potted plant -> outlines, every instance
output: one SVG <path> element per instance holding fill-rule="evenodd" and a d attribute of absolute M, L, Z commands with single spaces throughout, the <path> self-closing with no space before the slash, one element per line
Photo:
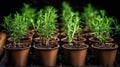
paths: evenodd
<path fill-rule="evenodd" d="M 67 4 L 69 3 L 64 1 L 62 4 L 62 12 L 61 17 L 62 23 L 59 25 L 61 25 L 60 30 L 60 38 L 59 36 L 60 40 L 60 44 L 63 44 L 64 40 L 65 36 L 66 38 L 65 34 L 62 29 L 63 29 L 64 25 L 66 24 L 65 20 L 70 18 L 66 16 L 69 16 L 72 11 L 73 13 L 73 11 L 69 4 Z"/>
<path fill-rule="evenodd" d="M 59 25 L 61 26 L 60 31 L 60 38 L 59 36 L 60 40 L 60 43 L 59 41 L 60 45 L 63 45 L 66 40 L 65 32 L 62 30 L 65 24 L 66 24 L 65 20 L 70 18 L 66 16 L 69 16 L 71 12 L 73 12 L 72 8 L 70 7 L 69 3 L 64 1 L 62 4 L 62 12 L 61 17 L 62 23 Z M 62 53 L 61 54 L 63 55 L 63 59 L 65 59 L 61 61 L 65 64 L 69 64 L 70 63 L 69 59 L 68 55 L 69 57 L 69 52 L 66 51 L 68 50 L 66 50 L 62 48 L 61 47 Z"/>
<path fill-rule="evenodd" d="M 82 27 L 84 35 L 83 33 L 83 35 L 86 39 L 86 44 L 90 45 L 89 46 L 88 51 L 88 56 L 91 55 L 92 55 L 91 46 L 91 41 L 89 41 L 89 38 L 95 37 L 91 34 L 91 31 L 93 28 L 92 24 L 94 23 L 90 21 L 95 18 L 95 17 L 99 15 L 99 11 L 95 8 L 91 5 L 93 4 L 88 3 L 90 4 L 87 4 L 87 6 L 83 7 L 83 11 L 81 15 L 82 19 L 81 18 L 82 22 L 83 27 Z"/>
<path fill-rule="evenodd" d="M 92 50 L 95 58 L 95 62 L 97 65 L 101 65 L 111 67 L 115 64 L 114 63 L 115 59 L 118 46 L 117 44 L 113 42 L 113 38 L 111 41 L 112 36 L 119 33 L 120 29 L 120 25 L 118 25 L 112 17 L 108 17 L 105 12 L 104 10 L 100 10 L 100 14 L 93 19 L 91 20 L 92 24 L 92 28 L 91 33 L 92 34 L 96 37 L 91 39 L 90 37 L 90 41 L 94 42 L 92 44 Z M 113 27 L 114 26 L 116 27 Z"/>
<path fill-rule="evenodd" d="M 63 29 L 63 30 L 65 34 L 66 38 L 65 37 L 66 40 L 63 46 L 62 46 L 64 50 L 65 54 L 64 52 L 65 55 L 63 56 L 67 56 L 63 59 L 65 60 L 68 60 L 69 61 L 68 64 L 74 66 L 84 66 L 85 62 L 86 54 L 88 46 L 89 45 L 87 45 L 83 42 L 85 42 L 85 39 L 80 38 L 81 36 L 80 37 L 82 30 L 80 26 L 80 22 L 82 22 L 80 20 L 79 13 L 77 12 L 70 11 L 68 15 L 67 14 L 65 15 L 64 13 L 63 17 L 65 18 L 61 19 L 65 22 Z"/>
<path fill-rule="evenodd" d="M 91 20 L 95 18 L 99 13 L 100 12 L 96 9 L 89 3 L 85 8 L 84 6 L 84 11 L 82 13 L 81 18 L 82 16 L 83 27 L 83 31 L 86 35 L 87 37 L 85 38 L 89 38 L 91 29 L 92 29 L 92 25 L 91 27 L 92 23 Z"/>
<path fill-rule="evenodd" d="M 74 11 L 73 10 L 68 3 L 69 2 L 65 2 L 65 0 L 62 4 L 62 13 L 61 17 L 62 15 L 61 19 L 67 18 L 65 16 L 67 15 L 68 16 L 70 12 Z M 61 23 L 62 28 L 64 26 L 64 20 L 62 20 L 63 23 Z"/>
<path fill-rule="evenodd" d="M 65 16 L 68 16 L 70 12 L 74 11 L 72 9 L 68 3 L 64 1 L 62 4 L 62 10 L 61 19 L 62 19 L 68 18 Z M 64 20 L 62 20 L 62 23 L 60 23 L 60 31 L 63 31 L 61 30 L 65 23 L 64 24 Z"/>
<path fill-rule="evenodd" d="M 24 19 L 24 22 L 27 23 L 28 29 L 28 31 L 25 39 L 28 38 L 32 39 L 31 40 L 30 44 L 32 44 L 33 34 L 34 36 L 34 30 L 32 24 L 35 20 L 35 15 L 36 17 L 35 11 L 37 11 L 28 4 L 24 4 L 26 3 L 22 4 L 24 5 L 22 9 L 21 8 L 21 13 Z"/>
<path fill-rule="evenodd" d="M 6 34 L 2 32 L 0 32 L 0 58 L 2 58 L 3 51 L 3 47 L 6 42 Z"/>
<path fill-rule="evenodd" d="M 43 9 L 39 10 L 37 14 L 37 18 L 35 19 L 37 19 L 36 23 L 33 23 L 33 25 L 35 32 L 34 42 L 34 46 L 33 46 L 35 50 L 35 59 L 36 63 L 42 66 L 56 66 L 56 62 L 58 49 L 59 47 L 57 39 L 55 35 L 56 29 L 57 31 L 56 27 L 56 23 L 55 23 L 57 19 L 58 15 L 57 17 L 57 11 L 54 7 L 50 6 L 48 6 Z"/>
<path fill-rule="evenodd" d="M 27 59 L 30 47 L 30 44 L 22 41 L 21 43 L 21 40 L 26 36 L 28 28 L 27 23 L 23 22 L 25 21 L 25 17 L 24 19 L 22 14 L 21 16 L 17 11 L 12 18 L 12 15 L 6 16 L 4 18 L 4 23 L 3 25 L 6 31 L 7 35 L 7 41 L 5 47 L 4 45 L 7 61 L 8 61 L 6 65 L 15 66 L 26 66 L 27 64 Z"/>

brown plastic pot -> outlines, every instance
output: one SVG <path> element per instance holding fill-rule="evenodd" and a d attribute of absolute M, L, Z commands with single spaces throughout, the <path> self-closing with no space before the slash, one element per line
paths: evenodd
<path fill-rule="evenodd" d="M 5 50 L 7 61 L 6 65 L 11 66 L 18 66 L 18 67 L 22 66 L 26 66 L 27 64 L 27 60 L 30 48 L 30 45 L 29 47 L 23 48 L 8 48 L 4 47 L 5 49 Z"/>
<path fill-rule="evenodd" d="M 57 47 L 53 48 L 38 48 L 34 46 L 36 45 L 32 46 L 35 48 L 35 58 L 36 64 L 37 64 L 41 66 L 56 66 L 56 62 L 57 56 L 59 45 Z"/>
<path fill-rule="evenodd" d="M 28 29 L 27 34 L 22 40 L 21 38 L 21 43 L 23 43 L 30 44 L 31 46 L 33 39 L 33 37 L 35 33 L 33 28 L 29 28 L 31 29 Z"/>
<path fill-rule="evenodd" d="M 66 64 L 67 62 L 67 65 L 78 66 L 85 66 L 85 63 L 87 51 L 88 46 L 87 44 L 85 48 L 67 48 L 63 46 L 65 45 L 62 46 L 64 50 L 64 59 Z"/>
<path fill-rule="evenodd" d="M 0 33 L 0 58 L 3 53 L 3 47 L 6 41 L 6 34 L 1 32 Z"/>
<path fill-rule="evenodd" d="M 99 43 L 99 40 L 98 39 L 94 37 L 90 37 L 88 41 L 90 42 L 88 43 L 91 48 L 91 45 L 95 43 Z M 114 41 L 114 39 L 112 38 L 110 38 L 106 40 L 106 43 L 113 43 Z"/>
<path fill-rule="evenodd" d="M 115 45 L 115 48 L 110 48 L 104 49 L 106 48 L 100 48 L 96 47 L 93 45 L 92 44 L 92 49 L 95 60 L 95 64 L 97 65 L 101 65 L 105 67 L 113 67 L 115 59 L 118 46 L 119 45 Z"/>
<path fill-rule="evenodd" d="M 21 39 L 21 41 L 19 42 L 31 45 L 32 43 L 32 38 L 33 40 L 32 36 L 29 38 L 25 38 Z"/>

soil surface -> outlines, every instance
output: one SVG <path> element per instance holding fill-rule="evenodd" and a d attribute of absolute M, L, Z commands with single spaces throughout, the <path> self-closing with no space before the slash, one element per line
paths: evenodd
<path fill-rule="evenodd" d="M 107 43 L 103 44 L 95 43 L 93 45 L 98 48 L 115 48 L 117 45 L 114 43 Z"/>
<path fill-rule="evenodd" d="M 65 42 L 64 47 L 69 48 L 79 48 L 77 49 L 82 48 L 83 48 L 87 47 L 88 46 L 84 43 L 75 44 L 77 43 L 71 43 L 71 44 L 70 46 L 67 42 L 66 44 Z"/>
<path fill-rule="evenodd" d="M 29 47 L 29 45 L 27 44 L 6 44 L 5 47 L 8 48 L 22 48 Z"/>
<path fill-rule="evenodd" d="M 53 44 L 47 45 L 44 44 L 40 45 L 40 43 L 38 43 L 34 45 L 38 48 L 54 48 L 58 46 L 57 44 Z"/>
<path fill-rule="evenodd" d="M 8 48 L 22 48 L 29 47 L 30 44 L 26 44 L 26 43 L 31 41 L 30 38 L 26 38 L 20 39 L 22 40 L 18 43 L 14 43 L 14 42 L 12 38 L 8 38 L 6 42 L 6 43 L 5 47 Z"/>
<path fill-rule="evenodd" d="M 115 42 L 114 44 L 114 39 L 111 38 L 107 39 L 105 43 L 100 43 L 98 39 L 93 37 L 94 38 L 89 39 L 89 40 L 91 43 L 91 45 L 94 44 L 92 45 L 98 48 L 115 48 L 116 46 Z"/>
<path fill-rule="evenodd" d="M 35 39 L 34 37 L 34 42 L 33 42 L 35 46 L 35 47 L 40 48 L 53 48 L 58 46 L 58 41 L 55 37 L 55 40 L 54 37 L 50 39 L 48 44 L 46 44 L 46 41 L 44 39 L 37 37 Z"/>

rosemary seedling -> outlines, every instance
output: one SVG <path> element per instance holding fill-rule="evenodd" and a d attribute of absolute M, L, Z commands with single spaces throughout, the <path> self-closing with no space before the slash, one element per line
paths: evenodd
<path fill-rule="evenodd" d="M 33 25 L 37 34 L 38 35 L 44 39 L 45 39 L 46 46 L 47 45 L 49 45 L 49 41 L 51 37 L 55 32 L 56 28 L 56 24 L 55 26 L 56 23 L 55 23 L 57 20 L 58 15 L 57 17 L 57 11 L 54 7 L 50 6 L 46 6 L 48 7 L 45 7 L 45 9 L 41 9 L 38 13 L 37 22 L 34 24 Z"/>
<path fill-rule="evenodd" d="M 70 6 L 67 2 L 63 2 L 62 5 L 62 15 L 61 19 L 66 22 L 67 18 L 68 19 L 70 18 L 67 16 L 69 16 L 71 12 L 73 12 L 72 8 Z"/>
<path fill-rule="evenodd" d="M 24 5 L 22 9 L 21 10 L 24 20 L 25 18 L 25 23 L 27 23 L 28 27 L 32 27 L 32 23 L 36 22 L 35 21 L 35 15 L 36 17 L 35 11 L 37 11 L 28 4 L 22 4 Z"/>
<path fill-rule="evenodd" d="M 78 12 L 73 12 L 72 8 L 70 6 L 67 2 L 63 2 L 62 5 L 63 9 L 62 14 L 62 21 L 64 21 L 65 25 L 64 24 L 63 31 L 65 32 L 67 39 L 69 45 L 74 45 L 72 44 L 74 35 L 81 32 L 82 30 L 80 24 L 81 20 L 80 22 L 81 17 L 80 19 L 79 14 Z"/>
<path fill-rule="evenodd" d="M 84 20 L 84 23 L 83 24 L 89 27 L 91 31 L 92 27 L 93 28 L 91 20 L 94 19 L 98 14 L 99 16 L 99 11 L 96 9 L 89 3 L 85 8 L 84 6 L 84 11 L 82 13 L 82 20 Z"/>
<path fill-rule="evenodd" d="M 120 31 L 120 25 L 118 25 L 112 17 L 110 17 L 106 16 L 106 14 L 104 10 L 100 10 L 100 14 L 93 19 L 91 20 L 93 28 L 92 29 L 92 34 L 96 36 L 95 37 L 99 40 L 101 44 L 104 44 L 108 38 L 109 38 Z M 113 23 L 115 26 L 116 27 L 112 27 Z M 113 30 L 114 28 L 115 32 L 114 34 Z"/>
<path fill-rule="evenodd" d="M 13 44 L 15 47 L 16 43 L 19 43 L 22 38 L 26 35 L 27 31 L 28 28 L 27 23 L 23 22 L 26 20 L 23 18 L 23 16 L 16 12 L 16 14 L 15 12 L 13 19 L 11 15 L 7 16 L 4 17 L 4 22 L 3 26 L 6 30 L 6 31 L 9 35 L 10 37 L 14 39 L 14 44 Z"/>
<path fill-rule="evenodd" d="M 66 19 L 66 22 L 64 23 L 66 23 L 63 29 L 67 37 L 67 38 L 69 45 L 73 45 L 72 42 L 73 42 L 73 38 L 75 34 L 82 30 L 80 26 L 79 27 L 80 21 L 79 13 L 77 11 L 76 13 L 72 12 L 68 15 L 70 16 L 66 16 L 70 18 Z"/>

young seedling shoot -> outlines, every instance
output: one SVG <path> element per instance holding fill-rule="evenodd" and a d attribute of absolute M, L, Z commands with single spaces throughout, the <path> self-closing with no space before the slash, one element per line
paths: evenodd
<path fill-rule="evenodd" d="M 105 12 L 104 10 L 100 10 L 100 15 L 96 16 L 95 18 L 91 20 L 93 28 L 92 29 L 92 33 L 100 42 L 100 44 L 104 45 L 102 44 L 106 44 L 105 43 L 108 38 L 111 38 L 111 36 L 116 35 L 114 34 L 119 33 L 120 29 L 120 25 L 118 25 L 112 17 L 108 17 Z M 113 28 L 115 31 L 116 32 L 113 32 Z M 112 27 L 113 24 L 115 27 Z"/>
<path fill-rule="evenodd" d="M 81 28 L 79 26 L 80 20 L 79 13 L 77 12 L 73 13 L 75 12 L 72 12 L 68 15 L 70 16 L 66 16 L 69 18 L 64 20 L 67 21 L 64 23 L 66 23 L 64 27 L 65 28 L 63 28 L 67 38 L 68 42 L 69 45 L 73 45 L 72 41 L 73 43 L 73 39 L 74 35 L 80 31 L 81 31 Z"/>
<path fill-rule="evenodd" d="M 4 18 L 4 22 L 3 26 L 6 30 L 7 34 L 12 38 L 14 43 L 12 43 L 13 46 L 17 46 L 16 45 L 20 46 L 20 44 L 19 44 L 21 39 L 26 35 L 28 27 L 26 22 L 25 24 L 24 22 L 25 20 L 22 15 L 20 15 L 17 11 L 14 15 L 14 17 L 10 16 L 12 15 L 6 16 Z"/>
<path fill-rule="evenodd" d="M 48 7 L 45 7 L 45 9 L 41 9 L 37 14 L 38 15 L 37 20 L 37 22 L 32 24 L 34 25 L 33 26 L 37 34 L 37 36 L 38 34 L 40 38 L 41 37 L 44 41 L 45 39 L 45 45 L 49 45 L 49 42 L 52 35 L 53 37 L 54 32 L 55 34 L 56 29 L 56 25 L 54 24 L 56 24 L 58 15 L 57 16 L 57 11 L 54 7 L 50 6 L 46 6 Z"/>
<path fill-rule="evenodd" d="M 26 3 L 22 4 L 24 5 L 22 9 L 21 8 L 21 12 L 22 14 L 24 19 L 26 20 L 25 23 L 27 23 L 27 24 L 29 28 L 32 27 L 32 23 L 36 22 L 35 21 L 35 15 L 36 17 L 35 11 L 37 11 L 28 4 L 24 4 Z"/>
<path fill-rule="evenodd" d="M 68 17 L 70 13 L 73 12 L 72 8 L 70 6 L 67 2 L 64 1 L 62 4 L 62 17 L 61 18 L 64 22 L 66 18 L 67 19 L 68 18 L 67 15 Z"/>
<path fill-rule="evenodd" d="M 94 19 L 98 14 L 99 16 L 99 11 L 96 9 L 89 3 L 85 8 L 84 6 L 84 11 L 82 13 L 82 17 L 81 15 L 82 19 L 83 21 L 84 19 L 84 23 L 83 24 L 87 26 L 91 31 L 92 27 L 92 23 L 91 20 Z"/>

